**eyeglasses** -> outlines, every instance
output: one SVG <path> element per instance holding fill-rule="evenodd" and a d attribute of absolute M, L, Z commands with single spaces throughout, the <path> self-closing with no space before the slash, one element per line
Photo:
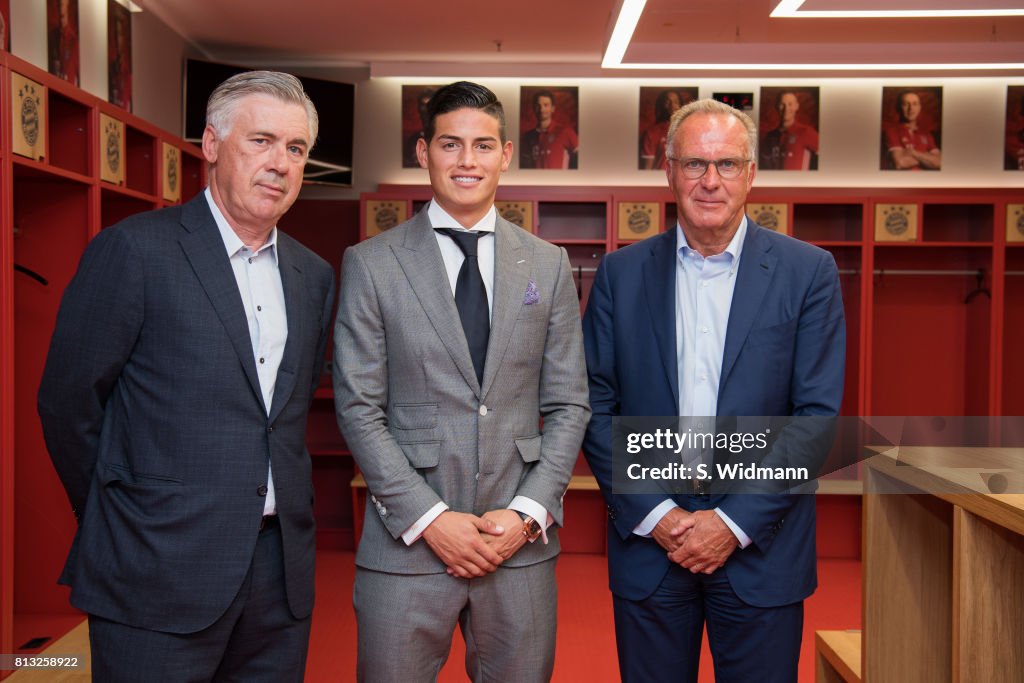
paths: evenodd
<path fill-rule="evenodd" d="M 735 158 L 727 158 L 715 160 L 707 160 L 699 158 L 680 158 L 668 156 L 668 159 L 678 163 L 683 175 L 688 179 L 694 180 L 702 178 L 706 173 L 710 165 L 714 165 L 719 176 L 724 179 L 730 180 L 739 177 L 751 159 Z"/>

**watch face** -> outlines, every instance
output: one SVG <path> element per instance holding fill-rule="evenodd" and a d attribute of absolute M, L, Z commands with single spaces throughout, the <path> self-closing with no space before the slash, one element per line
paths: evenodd
<path fill-rule="evenodd" d="M 529 518 L 524 521 L 524 534 L 528 540 L 533 541 L 540 535 L 542 530 L 540 525 L 535 519 Z"/>

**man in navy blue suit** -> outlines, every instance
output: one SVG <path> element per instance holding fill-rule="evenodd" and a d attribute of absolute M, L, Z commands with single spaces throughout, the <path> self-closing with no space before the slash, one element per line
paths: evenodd
<path fill-rule="evenodd" d="M 303 680 L 314 596 L 315 534 L 310 458 L 304 444 L 308 410 L 321 374 L 333 301 L 334 275 L 329 264 L 276 227 L 298 196 L 307 159 L 317 135 L 318 117 L 298 78 L 284 73 L 257 71 L 235 75 L 217 87 L 209 99 L 202 148 L 209 170 L 209 188 L 185 204 L 133 216 L 102 231 L 87 247 L 75 276 L 64 293 L 39 392 L 38 407 L 47 446 L 79 524 L 60 582 L 71 586 L 71 603 L 88 614 L 93 680 L 109 682 L 242 680 L 278 683 Z"/>
<path fill-rule="evenodd" d="M 680 493 L 615 494 L 612 490 L 612 419 L 617 416 L 702 416 L 720 420 L 724 416 L 835 416 L 840 408 L 845 360 L 845 322 L 836 263 L 828 252 L 756 225 L 743 212 L 754 179 L 757 135 L 753 121 L 740 111 L 711 100 L 699 100 L 675 112 L 667 137 L 667 178 L 677 200 L 678 228 L 607 255 L 597 272 L 583 323 L 593 413 L 584 444 L 585 454 L 600 485 L 609 512 L 609 566 L 621 674 L 624 681 L 696 681 L 703 627 L 707 627 L 717 682 L 795 682 L 803 621 L 803 603 L 816 587 L 814 496 L 783 493 L 751 494 L 715 492 L 698 483 Z"/>

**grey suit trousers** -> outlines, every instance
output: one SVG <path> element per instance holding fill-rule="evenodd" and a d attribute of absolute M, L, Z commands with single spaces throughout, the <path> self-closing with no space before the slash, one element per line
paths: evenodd
<path fill-rule="evenodd" d="M 353 598 L 359 626 L 357 680 L 369 683 L 414 683 L 435 681 L 449 654 L 455 625 L 459 624 L 466 643 L 466 672 L 475 683 L 536 683 L 550 680 L 554 665 L 557 591 L 554 573 L 556 558 L 526 567 L 501 567 L 484 577 L 467 580 L 443 574 L 401 575 L 357 568 Z"/>

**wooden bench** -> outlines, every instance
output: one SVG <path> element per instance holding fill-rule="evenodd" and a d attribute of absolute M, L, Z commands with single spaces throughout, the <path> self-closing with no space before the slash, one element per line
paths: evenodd
<path fill-rule="evenodd" d="M 862 635 L 859 630 L 831 631 L 819 630 L 815 636 L 815 653 L 816 683 L 861 683 L 861 649 Z"/>

